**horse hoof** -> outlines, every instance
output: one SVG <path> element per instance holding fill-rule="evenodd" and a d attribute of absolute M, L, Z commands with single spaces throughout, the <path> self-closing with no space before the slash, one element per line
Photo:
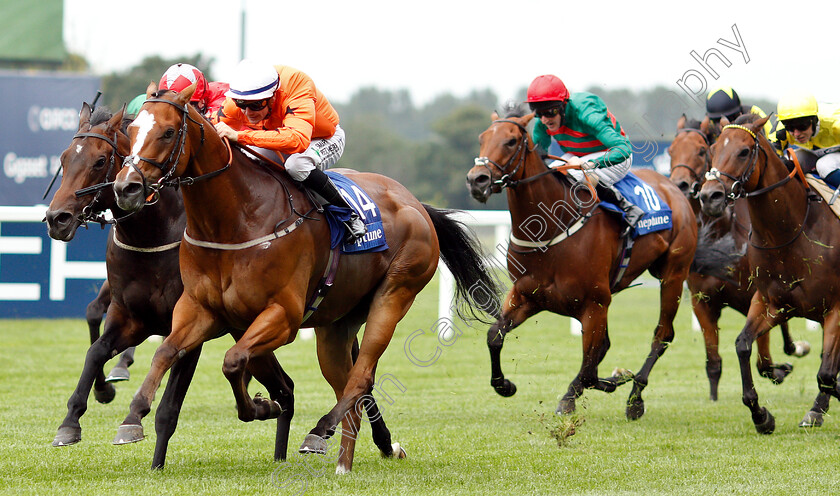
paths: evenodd
<path fill-rule="evenodd" d="M 759 422 L 754 422 L 756 430 L 759 434 L 772 434 L 775 429 L 775 420 L 773 416 L 766 408 L 762 407 L 762 413 L 764 413 L 764 420 Z"/>
<path fill-rule="evenodd" d="M 798 425 L 803 428 L 821 427 L 823 423 L 823 416 L 821 412 L 813 411 L 808 411 L 802 420 Z"/>
<path fill-rule="evenodd" d="M 561 399 L 555 412 L 558 415 L 568 415 L 574 413 L 576 408 L 575 401 L 573 397 L 568 399 L 564 398 Z"/>
<path fill-rule="evenodd" d="M 121 367 L 116 367 L 111 370 L 105 381 L 108 383 L 112 383 L 126 381 L 130 380 L 130 373 L 128 369 Z"/>
<path fill-rule="evenodd" d="M 123 424 L 118 428 L 118 432 L 111 444 L 118 445 L 129 444 L 143 440 L 145 438 L 142 425 Z"/>
<path fill-rule="evenodd" d="M 626 416 L 628 420 L 637 420 L 643 416 L 645 412 L 644 400 L 640 398 L 636 398 L 628 402 L 626 409 Z"/>
<path fill-rule="evenodd" d="M 506 379 L 501 380 L 503 381 L 491 381 L 491 385 L 493 386 L 495 391 L 502 397 L 511 397 L 516 393 L 517 389 L 514 383 Z"/>
<path fill-rule="evenodd" d="M 615 383 L 617 387 L 631 381 L 635 376 L 632 370 L 617 367 L 612 371 L 611 377 L 616 378 Z"/>
<path fill-rule="evenodd" d="M 263 397 L 259 393 L 252 399 L 257 407 L 258 411 L 261 409 L 267 412 L 264 416 L 258 414 L 256 418 L 260 420 L 266 420 L 278 418 L 283 413 L 283 409 L 277 401 L 272 399 Z"/>
<path fill-rule="evenodd" d="M 795 347 L 795 352 L 794 350 L 793 356 L 799 357 L 803 357 L 809 354 L 811 347 L 808 341 L 797 341 L 793 343 Z"/>
<path fill-rule="evenodd" d="M 97 402 L 104 404 L 110 403 L 115 397 L 116 391 L 113 385 L 109 384 L 105 384 L 104 388 L 101 390 L 94 389 L 94 396 Z"/>
<path fill-rule="evenodd" d="M 53 447 L 67 446 L 75 444 L 81 441 L 81 427 L 60 427 L 52 443 Z"/>
<path fill-rule="evenodd" d="M 326 454 L 327 450 L 327 441 L 323 437 L 310 433 L 305 437 L 304 441 L 299 449 L 299 453 L 306 454 Z"/>
<path fill-rule="evenodd" d="M 775 385 L 781 384 L 784 380 L 793 370 L 793 365 L 787 362 L 782 364 L 772 364 L 769 368 L 759 371 L 760 375 L 770 380 Z"/>
<path fill-rule="evenodd" d="M 382 457 L 386 458 L 405 459 L 407 456 L 407 452 L 401 446 L 399 443 L 392 443 L 392 452 L 390 455 L 386 455 L 383 453 L 381 453 Z"/>

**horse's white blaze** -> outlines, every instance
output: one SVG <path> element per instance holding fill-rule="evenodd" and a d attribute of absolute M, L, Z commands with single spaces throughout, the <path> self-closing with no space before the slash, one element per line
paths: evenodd
<path fill-rule="evenodd" d="M 81 153 L 83 146 L 79 144 L 79 145 L 76 146 L 76 152 L 77 154 Z"/>
<path fill-rule="evenodd" d="M 155 121 L 154 115 L 144 109 L 140 113 L 129 126 L 138 128 L 138 131 L 134 145 L 132 148 L 131 153 L 134 165 L 139 164 L 139 153 L 142 149 L 149 132 L 154 127 Z M 137 171 L 132 168 L 127 175 L 126 179 L 130 178 L 132 174 L 138 174 Z"/>
<path fill-rule="evenodd" d="M 729 138 L 726 138 L 723 143 L 724 147 L 729 144 Z"/>

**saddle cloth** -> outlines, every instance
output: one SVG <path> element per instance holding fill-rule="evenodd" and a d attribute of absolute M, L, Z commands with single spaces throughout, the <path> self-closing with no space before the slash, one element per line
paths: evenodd
<path fill-rule="evenodd" d="M 645 213 L 637 223 L 632 234 L 633 238 L 654 232 L 672 228 L 672 212 L 669 206 L 664 202 L 655 189 L 645 183 L 631 171 L 625 177 L 614 185 L 627 200 L 641 208 Z M 617 206 L 611 203 L 603 201 L 599 204 L 606 209 L 617 213 L 624 217 L 624 212 Z"/>
<path fill-rule="evenodd" d="M 380 211 L 378 207 L 368 195 L 352 180 L 336 172 L 329 171 L 325 172 L 331 179 L 347 202 L 356 212 L 367 227 L 367 233 L 361 238 L 352 243 L 344 243 L 341 248 L 342 253 L 352 253 L 375 252 L 383 251 L 388 249 Z M 334 248 L 343 241 L 346 229 L 343 222 L 348 220 L 350 216 L 349 209 L 328 204 L 325 211 L 327 220 L 330 227 L 330 247 Z"/>
<path fill-rule="evenodd" d="M 807 173 L 805 176 L 810 186 L 815 190 L 825 199 L 827 204 L 831 199 L 835 192 L 834 188 L 826 183 L 824 181 L 820 176 L 815 173 Z M 833 205 L 829 205 L 836 216 L 840 217 L 840 198 L 838 198 Z"/>

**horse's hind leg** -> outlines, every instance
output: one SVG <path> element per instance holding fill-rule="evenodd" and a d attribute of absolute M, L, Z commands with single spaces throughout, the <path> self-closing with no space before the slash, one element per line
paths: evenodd
<path fill-rule="evenodd" d="M 840 386 L 837 382 L 837 377 L 840 370 L 840 326 L 840 310 L 834 307 L 825 317 L 823 323 L 823 349 L 821 363 L 817 375 L 817 380 L 820 391 L 813 406 L 800 423 L 799 427 L 818 427 L 822 425 L 824 414 L 828 412 L 830 396 L 840 399 Z"/>
<path fill-rule="evenodd" d="M 718 401 L 718 388 L 722 370 L 722 359 L 719 353 L 719 329 L 718 322 L 721 313 L 721 309 L 719 305 L 712 305 L 710 302 L 704 301 L 702 295 L 692 295 L 692 303 L 693 309 L 702 330 L 706 352 L 706 371 L 709 382 L 710 390 L 710 401 Z"/>
<path fill-rule="evenodd" d="M 510 397 L 516 393 L 516 385 L 505 377 L 501 367 L 501 354 L 506 335 L 539 310 L 529 301 L 522 297 L 515 287 L 510 290 L 503 305 L 503 310 L 501 318 L 488 329 L 487 344 L 489 350 L 491 367 L 491 385 L 498 394 L 504 397 Z"/>

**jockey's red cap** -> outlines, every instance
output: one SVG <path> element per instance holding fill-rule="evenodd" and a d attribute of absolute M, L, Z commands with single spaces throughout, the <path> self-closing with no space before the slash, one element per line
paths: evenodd
<path fill-rule="evenodd" d="M 542 75 L 535 78 L 531 83 L 527 91 L 527 100 L 529 103 L 550 102 L 565 102 L 569 99 L 570 95 L 564 83 L 557 77 L 553 75 Z"/>
<path fill-rule="evenodd" d="M 190 99 L 191 102 L 203 102 L 207 89 L 207 82 L 202 72 L 195 67 L 189 64 L 178 63 L 169 67 L 160 80 L 158 88 L 180 92 L 194 83 L 198 83 L 195 91 Z"/>

